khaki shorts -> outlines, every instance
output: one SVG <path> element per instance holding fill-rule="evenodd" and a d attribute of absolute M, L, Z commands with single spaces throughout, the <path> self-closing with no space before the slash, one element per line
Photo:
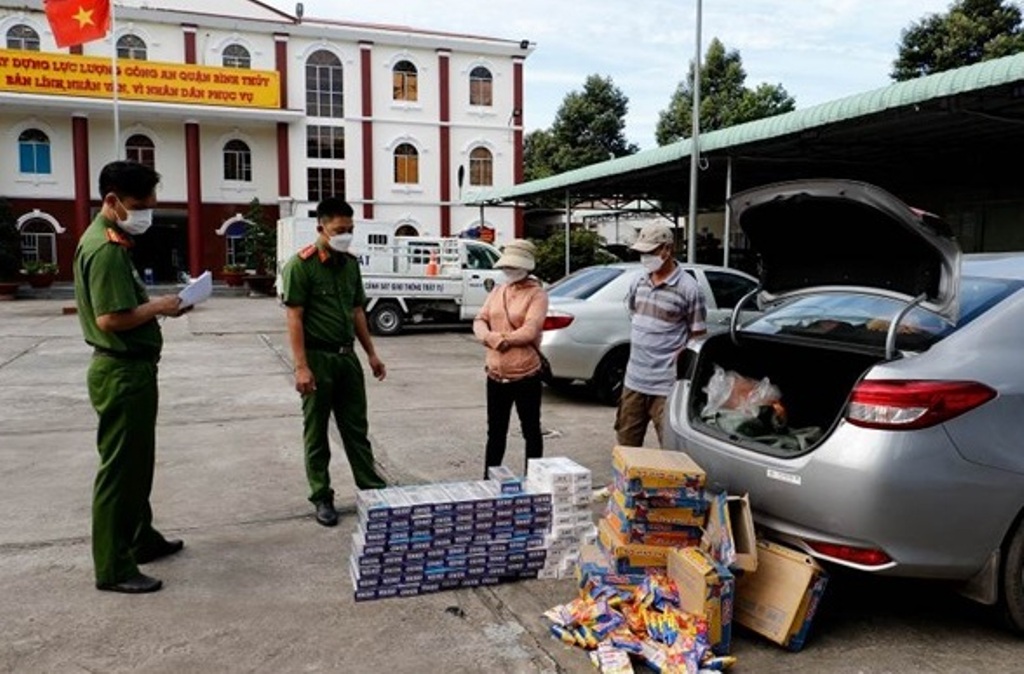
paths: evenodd
<path fill-rule="evenodd" d="M 617 444 L 625 446 L 642 447 L 648 424 L 653 421 L 658 441 L 658 447 L 663 447 L 662 434 L 666 396 L 644 394 L 624 387 L 620 399 L 614 428 L 617 434 Z"/>

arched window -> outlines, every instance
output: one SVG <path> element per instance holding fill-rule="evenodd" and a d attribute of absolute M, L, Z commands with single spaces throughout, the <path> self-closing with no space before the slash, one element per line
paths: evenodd
<path fill-rule="evenodd" d="M 31 128 L 24 131 L 18 136 L 19 160 L 19 171 L 24 174 L 48 174 L 52 173 L 50 150 L 50 142 L 48 136 L 38 129 Z"/>
<path fill-rule="evenodd" d="M 417 70 L 414 64 L 406 60 L 397 63 L 393 68 L 393 99 L 397 101 L 418 101 L 417 84 Z"/>
<path fill-rule="evenodd" d="M 419 182 L 418 177 L 418 152 L 415 147 L 407 143 L 402 143 L 394 150 L 394 177 L 395 183 L 402 184 L 416 184 Z"/>
<path fill-rule="evenodd" d="M 52 224 L 43 218 L 33 218 L 22 224 L 20 229 L 21 237 L 21 254 L 23 262 L 35 261 L 53 263 L 57 262 L 56 243 L 56 232 Z"/>
<path fill-rule="evenodd" d="M 247 260 L 244 248 L 244 238 L 248 222 L 244 220 L 238 220 L 228 226 L 225 234 L 226 254 L 225 265 L 247 265 Z"/>
<path fill-rule="evenodd" d="M 40 51 L 40 39 L 38 33 L 31 27 L 23 24 L 19 24 L 11 27 L 7 32 L 6 37 L 6 45 L 7 49 L 15 50 Z"/>
<path fill-rule="evenodd" d="M 239 44 L 230 44 L 222 51 L 222 63 L 224 67 L 247 69 L 251 68 L 251 57 L 249 51 L 243 46 Z"/>
<path fill-rule="evenodd" d="M 138 60 L 147 60 L 147 47 L 145 42 L 139 37 L 133 34 L 127 34 L 119 37 L 116 44 L 118 58 Z"/>
<path fill-rule="evenodd" d="M 470 94 L 470 105 L 479 106 L 493 106 L 492 92 L 493 84 L 493 78 L 491 72 L 485 67 L 479 66 L 472 69 L 469 76 Z"/>
<path fill-rule="evenodd" d="M 337 56 L 327 50 L 317 50 L 306 61 L 306 85 L 307 115 L 315 117 L 329 117 L 340 118 L 344 116 L 343 109 L 343 74 L 341 61 Z"/>
<path fill-rule="evenodd" d="M 155 148 L 152 140 L 144 134 L 134 134 L 127 139 L 125 145 L 127 160 L 136 162 L 155 169 Z"/>
<path fill-rule="evenodd" d="M 252 171 L 251 152 L 249 146 L 243 141 L 235 139 L 225 144 L 224 151 L 224 180 L 231 181 L 252 182 Z"/>
<path fill-rule="evenodd" d="M 491 152 L 487 148 L 479 147 L 472 150 L 470 154 L 470 169 L 469 173 L 470 181 L 470 185 L 485 186 L 489 186 L 493 185 L 493 157 Z"/>

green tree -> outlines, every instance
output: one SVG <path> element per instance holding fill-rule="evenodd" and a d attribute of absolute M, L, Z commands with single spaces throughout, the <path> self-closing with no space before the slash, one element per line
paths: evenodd
<path fill-rule="evenodd" d="M 762 84 L 752 90 L 745 86 L 746 75 L 738 50 L 727 51 L 721 40 L 713 38 L 708 46 L 700 72 L 700 127 L 702 131 L 715 130 L 791 111 L 795 108 L 795 101 L 781 85 Z M 669 102 L 668 108 L 660 112 L 656 130 L 656 142 L 663 145 L 691 136 L 692 128 L 691 108 L 694 79 L 694 65 L 691 60 L 687 79 L 679 83 Z"/>
<path fill-rule="evenodd" d="M 254 269 L 259 274 L 276 273 L 276 260 L 277 244 L 276 225 L 267 222 L 263 207 L 258 198 L 253 198 L 244 216 L 247 223 L 243 240 L 243 248 L 248 266 Z"/>
<path fill-rule="evenodd" d="M 1022 18 L 1021 8 L 1013 3 L 1000 0 L 959 0 L 951 5 L 948 14 L 930 14 L 902 31 L 897 58 L 894 62 L 891 76 L 894 81 L 903 81 L 1024 51 L 1024 33 L 1021 28 Z"/>
<path fill-rule="evenodd" d="M 524 175 L 529 180 L 557 174 L 613 158 L 629 155 L 638 151 L 638 146 L 627 141 L 624 134 L 625 119 L 628 109 L 628 97 L 615 85 L 610 77 L 595 75 L 587 77 L 582 91 L 571 91 L 563 100 L 550 130 L 535 131 L 528 135 L 524 144 Z"/>
<path fill-rule="evenodd" d="M 597 264 L 604 264 L 617 261 L 616 257 L 604 249 L 605 240 L 595 232 L 582 229 L 575 229 L 570 232 L 570 271 Z M 547 282 L 555 281 L 565 276 L 565 231 L 560 231 L 541 241 L 534 241 L 537 248 L 535 275 Z"/>

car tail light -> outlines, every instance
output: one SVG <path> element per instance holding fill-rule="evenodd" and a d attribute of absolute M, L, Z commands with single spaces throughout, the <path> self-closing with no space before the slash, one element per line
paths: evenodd
<path fill-rule="evenodd" d="M 544 331 L 561 329 L 570 325 L 574 320 L 574 316 L 562 313 L 549 313 L 545 318 L 542 328 Z"/>
<path fill-rule="evenodd" d="M 893 560 L 883 550 L 875 548 L 865 548 L 812 541 L 806 541 L 807 545 L 813 550 L 819 554 L 839 560 L 867 567 L 876 567 L 888 565 Z"/>
<path fill-rule="evenodd" d="M 982 383 L 968 381 L 892 380 L 868 380 L 860 382 L 854 389 L 845 415 L 848 422 L 862 427 L 893 430 L 919 429 L 942 423 L 979 406 L 995 397 L 997 392 Z"/>

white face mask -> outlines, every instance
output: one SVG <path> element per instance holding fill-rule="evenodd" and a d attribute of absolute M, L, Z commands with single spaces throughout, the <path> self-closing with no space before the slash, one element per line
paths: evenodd
<path fill-rule="evenodd" d="M 524 279 L 529 275 L 526 269 L 504 268 L 502 271 L 508 283 L 515 283 Z"/>
<path fill-rule="evenodd" d="M 347 252 L 353 239 L 353 233 L 344 233 L 342 234 L 330 236 L 328 242 L 329 247 L 336 251 L 344 253 Z"/>
<path fill-rule="evenodd" d="M 139 235 L 143 234 L 149 229 L 152 224 L 152 219 L 153 209 L 145 209 L 131 210 L 124 208 L 127 216 L 124 220 L 117 218 L 117 223 L 120 228 L 131 235 Z"/>
<path fill-rule="evenodd" d="M 640 257 L 641 263 L 648 272 L 653 273 L 659 270 L 663 266 L 664 262 L 660 255 L 652 254 L 642 254 Z"/>

